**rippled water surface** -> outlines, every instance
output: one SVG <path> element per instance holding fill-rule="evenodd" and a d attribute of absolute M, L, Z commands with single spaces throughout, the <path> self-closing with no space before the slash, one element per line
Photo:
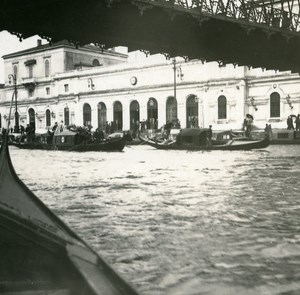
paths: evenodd
<path fill-rule="evenodd" d="M 29 151 L 10 148 L 13 163 L 20 178 L 62 219 L 82 237 L 92 245 L 94 249 L 142 294 L 188 294 L 300 294 L 300 146 L 271 146 L 264 150 L 236 152 L 217 151 L 207 152 L 157 151 L 149 146 L 127 146 L 122 153 L 78 153 L 54 151 Z"/>

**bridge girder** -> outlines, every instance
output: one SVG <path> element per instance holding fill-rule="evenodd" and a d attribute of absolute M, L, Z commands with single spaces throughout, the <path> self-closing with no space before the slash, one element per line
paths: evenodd
<path fill-rule="evenodd" d="M 117 0 L 29 0 L 1 0 L 4 2 L 0 12 L 0 30 L 7 30 L 18 35 L 23 38 L 37 34 L 50 40 L 55 41 L 66 39 L 81 45 L 91 43 L 101 44 L 107 48 L 118 46 L 126 46 L 131 50 L 143 49 L 151 53 L 168 53 L 170 57 L 175 56 L 187 56 L 191 59 L 195 58 L 210 61 L 220 61 L 227 63 L 282 70 L 300 71 L 300 34 L 292 29 L 262 24 L 227 16 L 218 9 L 214 10 L 215 14 L 204 11 L 203 6 L 203 0 L 197 1 L 132 0 L 125 1 Z M 202 5 L 201 11 L 198 7 L 185 7 L 184 3 Z"/>

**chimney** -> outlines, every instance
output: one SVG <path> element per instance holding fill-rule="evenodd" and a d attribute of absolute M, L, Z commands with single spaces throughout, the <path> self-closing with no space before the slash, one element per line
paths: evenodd
<path fill-rule="evenodd" d="M 42 41 L 43 40 L 39 39 L 37 41 L 37 46 L 41 46 L 42 45 Z"/>

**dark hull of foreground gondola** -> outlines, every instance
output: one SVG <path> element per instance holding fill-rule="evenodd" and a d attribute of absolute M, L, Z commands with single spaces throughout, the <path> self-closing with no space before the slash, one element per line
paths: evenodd
<path fill-rule="evenodd" d="M 97 295 L 138 294 L 135 290 L 116 273 L 105 261 L 71 230 L 25 186 L 16 174 L 12 165 L 7 144 L 7 137 L 5 137 L 1 148 L 0 159 L 0 291 L 2 295 L 8 294 L 27 295 L 43 294 L 54 295 Z"/>

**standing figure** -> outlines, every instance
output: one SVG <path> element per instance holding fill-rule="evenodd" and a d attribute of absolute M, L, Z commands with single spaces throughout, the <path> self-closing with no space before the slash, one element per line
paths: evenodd
<path fill-rule="evenodd" d="M 58 124 L 56 121 L 53 127 L 52 126 L 52 131 L 55 132 L 57 130 Z"/>
<path fill-rule="evenodd" d="M 144 119 L 142 119 L 144 120 L 140 122 L 141 126 L 141 133 L 144 133 L 145 131 L 145 129 L 146 125 L 145 127 L 146 123 Z"/>
<path fill-rule="evenodd" d="M 110 134 L 114 133 L 115 129 L 115 126 L 114 121 L 111 121 L 110 126 Z"/>
<path fill-rule="evenodd" d="M 300 114 L 298 114 L 295 121 L 296 125 L 296 131 L 300 131 Z"/>
<path fill-rule="evenodd" d="M 288 116 L 287 121 L 287 129 L 290 130 L 294 130 L 293 121 L 291 116 Z"/>
<path fill-rule="evenodd" d="M 64 129 L 64 124 L 62 120 L 60 123 L 59 130 L 59 132 L 62 132 Z"/>
<path fill-rule="evenodd" d="M 32 140 L 32 129 L 28 123 L 26 128 L 26 130 L 25 128 L 27 142 L 31 142 Z"/>
<path fill-rule="evenodd" d="M 25 132 L 25 129 L 23 125 L 20 125 L 20 130 L 22 136 Z"/>
<path fill-rule="evenodd" d="M 209 125 L 209 128 L 207 132 L 207 145 L 210 146 L 212 145 L 212 125 Z"/>
<path fill-rule="evenodd" d="M 264 132 L 265 130 L 265 137 L 268 138 L 269 138 L 269 126 L 267 123 L 265 126 Z"/>
<path fill-rule="evenodd" d="M 106 121 L 105 128 L 106 135 L 108 135 L 110 130 L 110 125 L 108 121 Z"/>

